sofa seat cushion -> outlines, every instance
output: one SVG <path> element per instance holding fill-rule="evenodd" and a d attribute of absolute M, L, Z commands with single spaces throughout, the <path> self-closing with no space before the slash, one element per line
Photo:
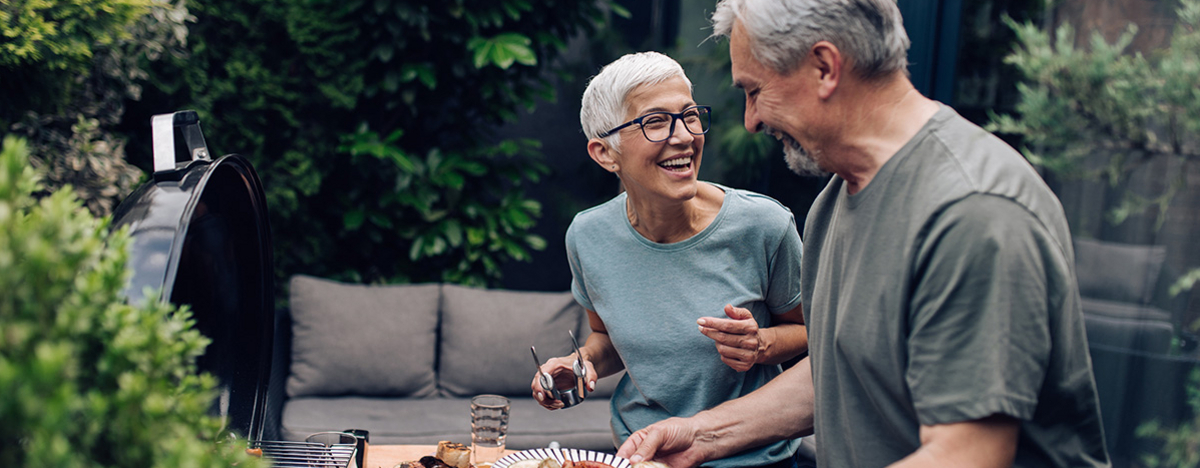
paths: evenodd
<path fill-rule="evenodd" d="M 470 398 L 432 398 L 426 399 L 351 397 L 304 397 L 289 400 L 284 407 L 282 418 L 282 437 L 287 440 L 302 440 L 314 432 L 364 429 L 370 431 L 371 444 L 435 444 L 442 439 L 470 445 Z M 510 398 L 512 402 L 506 448 L 515 450 L 544 447 L 555 440 L 563 447 L 609 452 L 615 452 L 610 425 L 610 408 L 608 399 L 587 400 L 578 406 L 563 410 L 550 411 L 541 407 L 531 398 Z"/>

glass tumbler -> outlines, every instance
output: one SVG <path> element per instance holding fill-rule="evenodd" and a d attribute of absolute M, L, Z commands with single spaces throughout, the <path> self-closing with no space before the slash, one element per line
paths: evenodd
<path fill-rule="evenodd" d="M 510 402 L 506 397 L 497 395 L 478 395 L 471 400 L 472 454 L 472 463 L 477 467 L 489 466 L 501 457 L 505 449 L 505 443 L 510 410 Z"/>

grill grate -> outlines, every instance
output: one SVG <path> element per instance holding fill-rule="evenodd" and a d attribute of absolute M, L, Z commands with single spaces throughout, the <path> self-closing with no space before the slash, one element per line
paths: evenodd
<path fill-rule="evenodd" d="M 319 443 L 282 441 L 252 441 L 249 447 L 261 449 L 264 457 L 269 458 L 275 468 L 347 468 L 355 450 L 355 444 L 339 444 L 327 445 Z"/>

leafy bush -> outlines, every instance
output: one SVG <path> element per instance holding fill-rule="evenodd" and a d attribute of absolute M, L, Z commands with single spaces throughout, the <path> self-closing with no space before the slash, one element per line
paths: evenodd
<path fill-rule="evenodd" d="M 189 311 L 160 303 L 131 306 L 119 294 L 129 277 L 125 268 L 128 237 L 122 230 L 108 237 L 108 221 L 93 218 L 67 188 L 35 201 L 31 194 L 42 189 L 30 165 L 26 142 L 9 136 L 0 152 L 0 291 L 0 373 L 0 467 L 168 467 L 191 466 L 201 467 L 260 466 L 263 461 L 249 458 L 235 443 L 221 443 L 222 422 L 207 414 L 214 395 L 215 379 L 198 373 L 195 363 L 208 341 L 193 328 Z"/>
<path fill-rule="evenodd" d="M 1192 417 L 1173 428 L 1165 427 L 1157 421 L 1152 421 L 1139 425 L 1135 433 L 1139 437 L 1155 439 L 1163 443 L 1160 453 L 1143 455 L 1142 462 L 1149 468 L 1188 468 L 1200 466 L 1200 367 L 1191 372 L 1187 389 L 1187 402 Z"/>
<path fill-rule="evenodd" d="M 346 280 L 370 282 L 447 281 L 475 284 L 494 282 L 500 275 L 499 263 L 526 258 L 544 242 L 528 230 L 540 215 L 540 205 L 524 193 L 526 186 L 545 174 L 536 143 L 505 139 L 493 131 L 539 99 L 554 97 L 546 74 L 570 37 L 592 31 L 605 17 L 604 1 L 474 0 L 422 1 L 357 0 L 209 1 L 195 7 L 196 23 L 188 32 L 190 56 L 154 67 L 151 79 L 159 93 L 142 101 L 158 104 L 127 116 L 130 128 L 143 127 L 151 114 L 187 108 L 200 112 L 210 147 L 218 154 L 236 152 L 250 158 L 263 180 L 271 216 L 278 281 L 298 272 Z M 130 151 L 150 149 L 148 140 L 130 146 Z"/>
<path fill-rule="evenodd" d="M 143 172 L 125 161 L 125 140 L 113 130 L 121 120 L 125 100 L 140 97 L 145 64 L 175 51 L 186 39 L 187 10 L 182 0 L 48 0 L 32 2 L 2 2 L 0 15 L 0 131 L 25 135 L 34 150 L 34 165 L 44 168 L 44 182 L 49 190 L 71 185 L 93 215 L 108 215 L 119 200 L 130 193 Z"/>

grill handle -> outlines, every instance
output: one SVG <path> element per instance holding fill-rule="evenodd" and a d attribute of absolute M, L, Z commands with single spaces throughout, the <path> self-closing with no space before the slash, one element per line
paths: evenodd
<path fill-rule="evenodd" d="M 152 133 L 154 160 L 154 171 L 156 175 L 175 171 L 193 161 L 200 160 L 210 160 L 209 152 L 200 126 L 200 122 L 197 112 L 190 110 L 184 110 L 171 113 L 152 116 Z M 176 129 L 180 132 L 190 160 L 181 162 L 177 161 L 176 152 Z"/>

